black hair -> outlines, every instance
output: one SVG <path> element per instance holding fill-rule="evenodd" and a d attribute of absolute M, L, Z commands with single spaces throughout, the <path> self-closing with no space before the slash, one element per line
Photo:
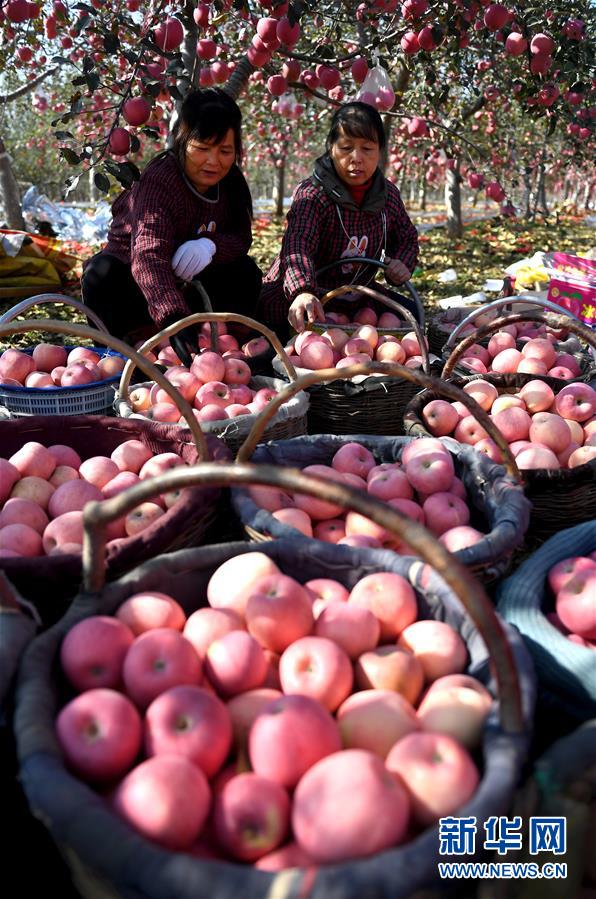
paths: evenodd
<path fill-rule="evenodd" d="M 362 138 L 370 140 L 378 144 L 380 150 L 384 151 L 386 144 L 386 135 L 380 114 L 369 104 L 358 101 L 352 101 L 341 106 L 336 110 L 332 118 L 329 132 L 326 141 L 326 148 L 328 153 L 334 144 L 340 139 L 340 131 L 353 138 Z"/>
<path fill-rule="evenodd" d="M 240 168 L 243 155 L 242 137 L 241 132 L 242 114 L 236 102 L 223 89 L 214 87 L 190 92 L 183 101 L 178 119 L 173 130 L 173 142 L 172 149 L 180 166 L 184 169 L 187 147 L 191 141 L 213 141 L 219 144 L 231 128 L 234 135 L 236 162 L 224 180 L 230 179 L 234 181 L 234 202 L 239 201 L 239 205 L 247 206 L 252 217 L 252 200 L 248 186 Z"/>

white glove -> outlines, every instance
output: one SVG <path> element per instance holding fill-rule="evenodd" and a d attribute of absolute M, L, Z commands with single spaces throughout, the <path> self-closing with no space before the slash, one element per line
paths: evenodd
<path fill-rule="evenodd" d="M 216 251 L 216 247 L 213 241 L 207 238 L 200 238 L 200 239 L 188 241 L 182 244 L 176 251 L 172 259 L 172 266 L 177 276 L 185 280 L 190 280 L 200 273 L 203 269 L 209 265 Z"/>

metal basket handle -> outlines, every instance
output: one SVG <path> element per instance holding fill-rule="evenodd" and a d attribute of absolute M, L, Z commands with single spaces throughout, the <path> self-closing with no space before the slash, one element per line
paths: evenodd
<path fill-rule="evenodd" d="M 46 293 L 23 300 L 5 312 L 0 317 L 0 325 L 6 324 L 14 319 L 19 315 L 35 305 L 42 305 L 47 303 L 60 304 L 71 306 L 76 309 L 94 322 L 98 330 L 106 334 L 109 333 L 105 325 L 99 317 L 94 311 L 78 300 L 58 294 Z"/>
<path fill-rule="evenodd" d="M 319 370 L 300 377 L 292 384 L 281 390 L 259 415 L 246 439 L 238 451 L 236 461 L 242 463 L 248 461 L 261 438 L 268 423 L 279 407 L 297 392 L 315 384 L 377 373 L 401 378 L 417 384 L 451 400 L 463 403 L 473 416 L 484 428 L 502 453 L 507 474 L 519 484 L 523 484 L 520 472 L 507 442 L 490 417 L 482 408 L 473 397 L 454 385 L 396 363 L 378 362 L 356 364 L 342 369 L 335 368 Z"/>
<path fill-rule="evenodd" d="M 196 485 L 222 486 L 256 484 L 272 486 L 313 496 L 335 503 L 346 509 L 355 510 L 406 541 L 423 561 L 439 571 L 469 614 L 483 638 L 493 661 L 500 699 L 500 718 L 503 730 L 517 734 L 524 729 L 519 684 L 511 650 L 504 633 L 502 625 L 480 583 L 422 525 L 409 519 L 386 504 L 354 488 L 306 475 L 295 469 L 245 464 L 218 463 L 171 470 L 162 475 L 148 480 L 106 501 L 88 503 L 83 511 L 84 529 L 83 558 L 84 590 L 92 594 L 101 591 L 105 580 L 105 563 L 106 525 L 157 494 Z"/>
<path fill-rule="evenodd" d="M 342 257 L 327 264 L 315 272 L 316 276 L 323 274 L 339 265 L 360 265 L 364 264 L 374 266 L 378 268 L 386 269 L 389 266 L 387 262 L 363 256 L 365 257 Z M 420 325 L 424 330 L 425 324 L 425 316 L 424 307 L 419 295 L 409 279 L 399 287 L 405 287 L 413 300 L 416 304 L 420 317 Z M 352 285 L 353 288 L 359 285 Z"/>
<path fill-rule="evenodd" d="M 458 337 L 465 327 L 473 323 L 477 317 L 491 311 L 514 305 L 517 301 L 526 303 L 540 307 L 545 310 L 549 310 L 559 314 L 567 316 L 568 318 L 581 324 L 581 320 L 560 306 L 547 299 L 516 296 L 510 296 L 497 299 L 487 304 L 484 304 L 473 310 L 459 323 L 451 333 L 444 346 L 444 353 L 448 352 L 455 344 Z M 511 309 L 511 314 L 522 314 L 516 313 Z"/>
<path fill-rule="evenodd" d="M 67 334 L 85 339 L 97 340 L 129 359 L 145 373 L 150 380 L 155 380 L 169 395 L 175 405 L 179 408 L 189 427 L 197 450 L 198 458 L 205 461 L 210 457 L 205 437 L 190 405 L 156 366 L 127 344 L 107 333 L 103 335 L 86 325 L 78 324 L 56 320 L 36 320 L 0 324 L 0 336 L 8 336 L 32 330 L 40 330 L 52 333 Z"/>
<path fill-rule="evenodd" d="M 479 340 L 499 330 L 507 325 L 523 322 L 533 322 L 544 323 L 555 329 L 565 328 L 578 336 L 583 340 L 594 350 L 596 346 L 596 333 L 580 321 L 560 313 L 542 312 L 534 312 L 516 313 L 496 320 L 485 325 L 461 341 L 452 351 L 444 365 L 441 377 L 446 378 L 450 376 L 456 364 L 468 348 Z"/>
<path fill-rule="evenodd" d="M 233 313 L 224 313 L 209 312 L 205 313 L 194 313 L 170 325 L 144 342 L 137 351 L 141 355 L 151 350 L 165 337 L 169 337 L 190 325 L 198 323 L 215 321 L 240 323 L 260 332 L 267 338 L 280 358 L 286 370 L 290 382 L 294 382 L 297 377 L 296 370 L 275 333 L 260 323 L 248 317 Z M 119 385 L 117 402 L 127 402 L 130 382 L 136 364 L 134 360 L 129 360 L 124 367 Z M 211 329 L 212 334 L 216 329 Z"/>

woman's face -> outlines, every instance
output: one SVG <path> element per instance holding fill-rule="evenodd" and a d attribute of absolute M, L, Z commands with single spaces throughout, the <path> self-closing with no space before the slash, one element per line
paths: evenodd
<path fill-rule="evenodd" d="M 186 149 L 184 169 L 186 175 L 199 192 L 204 192 L 221 181 L 230 170 L 236 159 L 236 150 L 234 132 L 231 127 L 219 143 L 190 139 Z"/>
<path fill-rule="evenodd" d="M 338 138 L 332 146 L 330 152 L 333 163 L 339 177 L 348 186 L 361 186 L 371 178 L 377 168 L 380 156 L 380 150 L 377 141 L 369 138 L 361 138 L 351 137 L 340 129 Z"/>

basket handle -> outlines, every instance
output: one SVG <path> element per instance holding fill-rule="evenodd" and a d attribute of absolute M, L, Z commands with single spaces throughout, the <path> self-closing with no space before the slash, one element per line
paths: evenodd
<path fill-rule="evenodd" d="M 40 330 L 52 333 L 59 333 L 96 341 L 100 339 L 102 343 L 133 361 L 147 376 L 151 380 L 155 380 L 170 396 L 185 418 L 191 432 L 197 451 L 199 460 L 207 460 L 209 456 L 206 440 L 199 423 L 192 411 L 191 407 L 174 386 L 167 380 L 159 369 L 127 344 L 107 333 L 102 335 L 97 331 L 86 325 L 49 319 L 41 320 L 16 322 L 0 325 L 0 336 L 9 336 L 31 330 Z"/>
<path fill-rule="evenodd" d="M 232 463 L 218 463 L 171 470 L 155 478 L 149 479 L 106 501 L 88 503 L 83 511 L 84 529 L 83 557 L 84 591 L 92 594 L 101 591 L 105 578 L 104 556 L 106 540 L 106 525 L 156 494 L 190 486 L 222 486 L 255 484 L 268 485 L 325 499 L 347 509 L 353 509 L 405 540 L 424 561 L 438 571 L 460 600 L 481 633 L 494 664 L 500 699 L 500 719 L 504 730 L 516 734 L 523 729 L 520 690 L 511 650 L 504 633 L 502 625 L 480 583 L 422 525 L 407 518 L 386 504 L 354 488 L 306 475 L 295 469 Z"/>
<path fill-rule="evenodd" d="M 581 320 L 568 311 L 547 299 L 525 297 L 511 296 L 497 299 L 487 304 L 484 304 L 473 310 L 461 321 L 451 333 L 444 346 L 444 351 L 449 351 L 455 345 L 456 341 L 460 334 L 466 326 L 473 323 L 477 317 L 488 312 L 506 307 L 515 304 L 517 300 L 537 306 L 545 310 L 549 310 L 559 314 L 565 315 L 572 320 L 581 323 Z"/>
<path fill-rule="evenodd" d="M 361 285 L 344 285 L 327 292 L 320 300 L 323 306 L 332 299 L 344 293 L 352 292 L 355 290 L 368 296 L 375 300 L 384 304 L 389 308 L 397 312 L 408 321 L 416 335 L 419 345 L 420 345 L 424 371 L 428 374 L 430 373 L 430 362 L 423 329 L 412 313 L 396 301 L 367 286 Z"/>
<path fill-rule="evenodd" d="M 456 364 L 468 348 L 479 340 L 499 330 L 506 325 L 524 322 L 533 322 L 544 323 L 555 329 L 565 328 L 584 340 L 592 349 L 596 348 L 596 333 L 581 322 L 563 314 L 556 314 L 549 312 L 535 312 L 517 313 L 500 318 L 487 324 L 462 340 L 452 351 L 444 365 L 441 377 L 446 378 L 450 376 Z"/>
<path fill-rule="evenodd" d="M 340 265 L 370 265 L 384 269 L 388 269 L 388 263 L 379 259 L 364 256 L 360 257 L 341 257 L 327 264 L 315 272 L 315 278 Z M 416 304 L 420 315 L 421 328 L 425 327 L 425 316 L 424 307 L 419 295 L 409 279 L 399 287 L 405 287 L 413 300 Z"/>
<path fill-rule="evenodd" d="M 209 312 L 205 313 L 196 313 L 179 320 L 151 337 L 140 346 L 137 353 L 142 354 L 151 350 L 165 337 L 169 337 L 187 326 L 198 323 L 215 321 L 240 323 L 260 332 L 267 338 L 282 361 L 291 382 L 295 381 L 297 377 L 296 370 L 275 333 L 260 323 L 248 317 L 234 313 L 224 313 Z M 128 360 L 122 373 L 118 391 L 118 403 L 127 401 L 130 382 L 135 366 L 134 360 Z M 216 329 L 211 329 L 212 333 Z"/>
<path fill-rule="evenodd" d="M 300 377 L 292 384 L 282 389 L 258 416 L 249 434 L 237 453 L 236 461 L 240 464 L 249 460 L 269 421 L 276 413 L 278 408 L 296 393 L 314 384 L 342 379 L 348 379 L 358 375 L 368 375 L 377 373 L 401 378 L 417 384 L 449 399 L 462 402 L 478 422 L 482 425 L 501 451 L 506 471 L 518 484 L 522 484 L 522 478 L 512 453 L 507 442 L 490 417 L 482 408 L 473 397 L 454 385 L 396 363 L 378 362 L 356 364 L 342 369 L 333 368 L 316 371 Z"/>
<path fill-rule="evenodd" d="M 109 333 L 105 325 L 96 313 L 91 309 L 81 302 L 75 299 L 58 294 L 47 293 L 25 299 L 3 313 L 0 317 L 0 325 L 10 322 L 23 312 L 36 305 L 42 305 L 48 303 L 61 304 L 71 306 L 76 309 L 94 322 L 100 332 Z"/>

